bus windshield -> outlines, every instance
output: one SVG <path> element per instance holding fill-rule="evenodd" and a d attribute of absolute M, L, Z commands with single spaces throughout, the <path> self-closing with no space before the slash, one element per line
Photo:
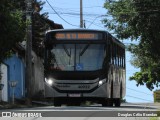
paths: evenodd
<path fill-rule="evenodd" d="M 103 44 L 56 44 L 51 51 L 52 58 L 51 63 L 52 66 L 53 64 L 53 70 L 70 71 L 93 71 L 97 70 L 102 69 L 103 62 L 106 54 L 105 49 L 105 45 Z"/>

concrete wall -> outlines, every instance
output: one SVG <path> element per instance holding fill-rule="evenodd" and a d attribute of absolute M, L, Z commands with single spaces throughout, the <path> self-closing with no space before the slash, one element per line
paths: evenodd
<path fill-rule="evenodd" d="M 32 60 L 33 65 L 32 63 L 32 71 L 33 75 L 32 73 L 33 79 L 32 83 L 33 87 L 32 85 L 33 90 L 33 94 L 32 94 L 34 98 L 38 98 L 44 96 L 41 94 L 45 94 L 43 93 L 44 91 L 44 73 L 43 60 L 38 57 L 33 51 L 32 54 L 33 57 Z"/>
<path fill-rule="evenodd" d="M 4 101 L 8 102 L 8 69 L 7 65 L 3 64 L 0 65 L 0 70 L 2 74 L 0 75 L 2 75 L 1 84 L 4 84 L 4 86 L 1 93 L 1 97 L 2 101 Z"/>

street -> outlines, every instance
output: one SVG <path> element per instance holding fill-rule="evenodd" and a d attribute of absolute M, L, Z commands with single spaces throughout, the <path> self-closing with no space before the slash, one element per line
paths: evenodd
<path fill-rule="evenodd" d="M 99 104 L 97 104 L 89 106 L 64 106 L 64 105 L 60 107 L 49 106 L 41 107 L 28 108 L 14 109 L 4 110 L 0 110 L 1 114 L 3 112 L 11 112 L 13 118 L 5 117 L 2 119 L 15 119 L 17 120 L 17 117 L 19 120 L 23 119 L 28 120 L 32 119 L 33 120 L 37 119 L 40 120 L 44 119 L 44 118 L 48 120 L 54 117 L 54 120 L 61 120 L 69 118 L 72 118 L 74 120 L 74 118 L 83 120 L 98 119 L 102 120 L 103 119 L 115 117 L 114 119 L 120 120 L 119 119 L 131 120 L 137 118 L 144 119 L 148 119 L 156 116 L 158 110 L 160 110 L 160 104 L 146 103 L 140 103 L 142 104 L 134 103 L 125 103 L 120 107 L 101 107 L 101 105 Z M 148 114 L 149 116 L 149 117 L 147 116 Z M 29 119 L 28 117 L 29 114 Z"/>

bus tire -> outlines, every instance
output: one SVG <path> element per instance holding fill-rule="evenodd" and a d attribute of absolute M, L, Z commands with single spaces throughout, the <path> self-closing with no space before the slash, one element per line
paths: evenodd
<path fill-rule="evenodd" d="M 113 98 L 113 82 L 112 80 L 111 86 L 110 97 L 107 102 L 108 102 L 108 106 L 112 107 L 113 105 L 113 101 L 114 103 Z"/>
<path fill-rule="evenodd" d="M 115 107 L 120 107 L 121 103 L 121 99 L 119 98 L 118 98 L 114 100 Z"/>
<path fill-rule="evenodd" d="M 53 102 L 55 107 L 57 107 L 61 106 L 60 100 L 58 98 L 54 98 L 54 102 Z"/>
<path fill-rule="evenodd" d="M 107 107 L 108 106 L 108 102 L 105 98 L 102 102 L 102 106 L 105 107 Z"/>
<path fill-rule="evenodd" d="M 121 103 L 122 93 L 122 84 L 121 82 L 120 93 L 120 98 L 115 99 L 114 101 L 115 107 L 120 107 Z"/>
<path fill-rule="evenodd" d="M 113 105 L 113 99 L 108 99 L 108 106 L 112 107 Z"/>

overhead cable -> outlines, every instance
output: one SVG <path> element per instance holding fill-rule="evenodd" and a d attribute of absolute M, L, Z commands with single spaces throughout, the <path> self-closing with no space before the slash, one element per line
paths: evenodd
<path fill-rule="evenodd" d="M 142 98 L 137 97 L 128 95 L 125 96 L 128 97 L 129 97 L 141 100 L 150 102 L 154 102 L 153 101 L 144 99 Z"/>
<path fill-rule="evenodd" d="M 65 20 L 65 19 L 58 14 L 58 13 L 51 5 L 48 1 L 48 0 L 45 1 L 48 3 L 48 4 L 52 9 L 58 16 L 59 17 L 65 22 L 70 25 L 73 26 L 80 27 L 78 25 L 74 25 Z"/>
<path fill-rule="evenodd" d="M 154 96 L 153 95 L 145 93 L 145 92 L 138 91 L 134 89 L 128 88 L 126 89 L 128 89 L 136 92 L 145 94 L 150 96 Z"/>

